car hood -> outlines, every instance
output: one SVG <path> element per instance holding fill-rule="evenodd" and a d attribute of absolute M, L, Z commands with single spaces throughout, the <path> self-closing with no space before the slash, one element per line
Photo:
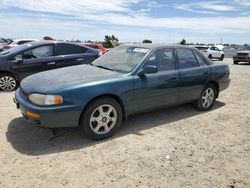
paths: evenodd
<path fill-rule="evenodd" d="M 77 65 L 79 66 L 74 66 L 63 68 L 56 69 L 35 74 L 26 78 L 21 82 L 20 86 L 24 93 L 28 94 L 33 93 L 37 93 L 52 94 L 69 88 L 82 87 L 85 85 L 95 84 L 99 82 L 103 82 L 107 80 L 118 78 L 124 76 L 124 74 L 104 69 L 99 68 L 89 65 Z"/>

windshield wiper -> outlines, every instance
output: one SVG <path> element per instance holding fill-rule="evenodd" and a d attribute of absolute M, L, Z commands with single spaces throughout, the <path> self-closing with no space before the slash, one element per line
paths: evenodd
<path fill-rule="evenodd" d="M 96 67 L 108 70 L 112 71 L 116 71 L 114 69 L 103 66 L 99 65 L 97 66 Z"/>

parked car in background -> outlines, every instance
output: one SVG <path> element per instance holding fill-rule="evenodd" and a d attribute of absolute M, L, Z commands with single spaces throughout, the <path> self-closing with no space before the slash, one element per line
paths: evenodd
<path fill-rule="evenodd" d="M 5 50 L 18 46 L 26 43 L 40 41 L 37 39 L 18 39 L 11 42 L 11 43 L 4 46 L 4 50 Z"/>
<path fill-rule="evenodd" d="M 12 42 L 10 39 L 0 38 L 0 50 L 1 52 L 4 48 L 4 46 Z"/>
<path fill-rule="evenodd" d="M 105 54 L 107 51 L 105 47 L 101 44 L 99 43 L 100 44 L 92 43 L 83 43 L 81 44 L 92 48 L 99 49 L 100 50 L 102 54 L 101 55 Z"/>
<path fill-rule="evenodd" d="M 77 65 L 81 64 L 90 63 L 98 57 L 99 51 L 95 49 L 84 46 L 63 42 L 46 41 L 38 41 L 40 42 L 35 42 L 24 44 L 14 48 L 4 51 L 0 53 L 0 89 L 6 91 L 15 90 L 22 79 L 30 75 L 43 71 L 69 66 Z"/>
<path fill-rule="evenodd" d="M 197 46 L 196 48 L 206 56 L 210 59 L 218 59 L 222 61 L 224 58 L 224 53 L 223 51 L 218 49 L 217 47 L 213 46 Z"/>
<path fill-rule="evenodd" d="M 250 64 L 250 50 L 247 50 L 243 51 L 238 51 L 236 55 L 234 57 L 233 55 L 233 60 L 234 64 L 238 64 L 240 62 L 249 62 Z"/>
<path fill-rule="evenodd" d="M 228 64 L 215 64 L 205 57 L 196 49 L 182 46 L 150 45 L 130 45 L 128 46 L 119 46 L 100 57 L 90 64 L 64 68 L 48 71 L 30 76 L 22 81 L 20 87 L 16 92 L 14 100 L 25 118 L 36 125 L 43 127 L 53 128 L 66 127 L 79 127 L 81 133 L 92 139 L 103 139 L 112 136 L 119 128 L 123 120 L 132 114 L 163 108 L 184 103 L 192 102 L 196 108 L 203 111 L 211 109 L 220 92 L 224 90 L 229 86 L 230 80 L 229 76 L 230 72 Z"/>

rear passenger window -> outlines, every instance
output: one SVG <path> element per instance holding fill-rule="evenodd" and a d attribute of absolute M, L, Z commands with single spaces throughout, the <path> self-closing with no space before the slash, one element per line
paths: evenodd
<path fill-rule="evenodd" d="M 195 56 L 197 59 L 198 63 L 202 66 L 202 65 L 206 65 L 207 64 L 204 59 L 203 59 L 199 53 L 194 50 L 193 53 L 194 51 Z"/>
<path fill-rule="evenodd" d="M 177 49 L 179 64 L 179 68 L 181 69 L 185 69 L 194 67 L 198 67 L 198 64 L 196 59 L 192 51 L 193 50 L 187 49 Z"/>
<path fill-rule="evenodd" d="M 97 45 L 89 45 L 83 44 L 85 45 L 92 48 L 97 49 L 99 49 Z"/>
<path fill-rule="evenodd" d="M 77 54 L 81 54 L 86 52 L 87 50 L 87 48 L 75 45 L 69 44 L 59 44 L 61 43 L 55 45 L 55 55 L 64 55 Z"/>

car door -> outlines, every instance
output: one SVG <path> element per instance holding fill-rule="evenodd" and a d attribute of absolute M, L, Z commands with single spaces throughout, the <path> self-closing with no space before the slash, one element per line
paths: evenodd
<path fill-rule="evenodd" d="M 180 90 L 179 95 L 179 100 L 181 103 L 186 102 L 192 101 L 198 98 L 202 90 L 207 82 L 208 82 L 210 74 L 210 70 L 208 66 L 203 62 L 205 61 L 203 58 L 201 54 L 197 54 L 198 52 L 191 50 L 193 49 L 183 48 L 176 49 L 178 59 L 179 81 L 179 86 Z"/>
<path fill-rule="evenodd" d="M 87 53 L 88 49 L 82 46 L 74 45 L 75 44 L 62 43 L 58 43 L 56 44 L 55 45 L 55 49 L 54 54 L 55 52 L 56 59 L 54 63 L 54 67 L 58 68 L 63 67 L 76 65 L 85 64 L 92 62 L 95 59 L 93 55 Z"/>
<path fill-rule="evenodd" d="M 215 52 L 216 54 L 216 58 L 220 58 L 221 56 L 221 51 L 216 47 L 214 47 Z"/>
<path fill-rule="evenodd" d="M 134 78 L 135 84 L 135 90 L 134 95 L 135 105 L 134 107 L 136 112 L 145 111 L 151 109 L 155 109 L 173 104 L 178 101 L 178 71 L 176 70 L 174 50 L 171 48 L 167 48 L 165 49 L 160 49 L 152 53 L 144 65 L 144 66 L 151 65 L 156 65 L 158 68 L 158 72 L 153 74 L 148 74 L 141 76 L 136 75 Z"/>
<path fill-rule="evenodd" d="M 14 72 L 16 72 L 19 77 L 20 80 L 28 76 L 33 74 L 51 69 L 50 64 L 53 60 L 53 45 L 45 45 L 41 46 L 26 50 L 21 52 L 17 54 L 8 61 L 12 61 L 12 68 Z"/>
<path fill-rule="evenodd" d="M 220 52 L 218 48 L 216 47 L 212 47 L 210 48 L 212 51 L 212 57 L 217 58 L 221 57 L 220 56 Z"/>

